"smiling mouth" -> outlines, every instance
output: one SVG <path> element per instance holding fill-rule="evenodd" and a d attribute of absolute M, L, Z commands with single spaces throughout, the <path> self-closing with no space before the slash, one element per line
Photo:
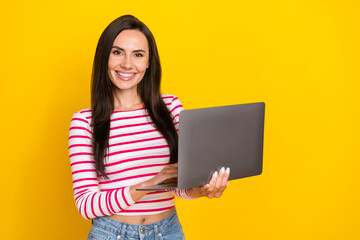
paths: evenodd
<path fill-rule="evenodd" d="M 131 77 L 135 75 L 135 73 L 123 73 L 116 71 L 116 72 L 119 76 L 127 78 Z"/>

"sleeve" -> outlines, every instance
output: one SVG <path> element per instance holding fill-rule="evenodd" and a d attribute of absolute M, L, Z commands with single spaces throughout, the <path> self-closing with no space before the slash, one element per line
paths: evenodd
<path fill-rule="evenodd" d="M 99 184 L 95 167 L 95 163 L 92 148 L 92 131 L 89 122 L 82 113 L 78 112 L 73 115 L 70 125 L 69 134 L 69 144 L 68 148 L 72 174 L 74 197 L 77 208 L 80 213 L 85 219 L 89 219 L 101 216 L 110 215 L 121 211 L 134 204 L 134 202 L 130 194 L 129 187 L 124 187 L 107 191 L 100 191 Z"/>
<path fill-rule="evenodd" d="M 173 96 L 173 98 L 171 102 L 170 109 L 171 114 L 176 130 L 179 131 L 179 115 L 182 110 L 183 110 L 183 107 L 179 99 L 175 96 Z M 176 190 L 172 191 L 175 196 L 179 198 L 190 200 L 194 199 L 198 199 L 197 198 L 191 197 L 188 193 L 187 189 L 183 189 L 185 190 Z"/>

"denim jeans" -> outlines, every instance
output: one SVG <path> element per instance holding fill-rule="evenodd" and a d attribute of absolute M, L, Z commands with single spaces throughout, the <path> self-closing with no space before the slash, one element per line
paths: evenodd
<path fill-rule="evenodd" d="M 151 240 L 181 240 L 185 239 L 181 224 L 178 219 L 177 213 L 175 207 L 172 212 L 165 218 L 160 221 L 149 224 L 129 224 L 112 219 L 106 216 L 95 218 L 88 236 L 88 240 Z"/>

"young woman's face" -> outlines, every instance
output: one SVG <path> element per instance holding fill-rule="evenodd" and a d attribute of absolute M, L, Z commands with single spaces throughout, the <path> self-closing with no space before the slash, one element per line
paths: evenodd
<path fill-rule="evenodd" d="M 108 73 L 110 78 L 116 89 L 122 91 L 126 90 L 135 91 L 137 90 L 137 85 L 142 79 L 149 65 L 149 52 L 147 39 L 143 33 L 137 30 L 124 30 L 115 38 L 110 54 L 108 64 Z"/>

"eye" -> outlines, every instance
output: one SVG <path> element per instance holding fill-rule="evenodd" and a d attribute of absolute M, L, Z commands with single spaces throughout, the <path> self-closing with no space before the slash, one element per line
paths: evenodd
<path fill-rule="evenodd" d="M 135 53 L 134 55 L 137 57 L 143 57 L 143 54 L 141 53 Z"/>
<path fill-rule="evenodd" d="M 122 52 L 118 50 L 116 50 L 112 52 L 114 53 L 112 54 L 118 55 L 122 54 Z"/>

